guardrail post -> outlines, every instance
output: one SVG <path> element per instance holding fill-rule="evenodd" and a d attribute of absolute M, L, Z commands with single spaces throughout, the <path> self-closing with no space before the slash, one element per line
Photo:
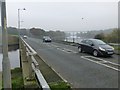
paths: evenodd
<path fill-rule="evenodd" d="M 23 61 L 24 62 L 28 62 L 27 55 L 26 51 L 27 53 L 26 48 L 26 47 L 23 43 L 22 47 L 22 51 L 25 58 Z"/>
<path fill-rule="evenodd" d="M 31 60 L 32 55 L 29 51 L 28 53 L 28 58 L 27 56 L 29 67 L 29 75 L 28 79 L 32 79 L 33 77 L 32 66 L 31 68 L 32 58 Z"/>
<path fill-rule="evenodd" d="M 20 38 L 19 40 L 19 53 L 20 63 L 20 67 L 22 67 L 22 60 L 21 56 L 22 52 L 22 42 Z"/>

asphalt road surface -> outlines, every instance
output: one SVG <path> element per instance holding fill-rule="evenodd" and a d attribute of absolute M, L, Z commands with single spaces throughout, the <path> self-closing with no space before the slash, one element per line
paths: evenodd
<path fill-rule="evenodd" d="M 85 53 L 78 53 L 77 47 L 73 46 L 66 45 L 58 43 L 53 42 L 49 43 L 43 43 L 42 40 L 30 38 L 27 38 L 26 41 L 29 45 L 37 51 L 37 52 L 47 64 L 48 64 L 66 80 L 70 83 L 73 88 L 118 88 L 118 73 L 119 71 L 118 66 L 119 68 L 118 60 L 119 56 L 118 55 L 114 55 L 111 57 L 93 57 L 92 55 Z"/>

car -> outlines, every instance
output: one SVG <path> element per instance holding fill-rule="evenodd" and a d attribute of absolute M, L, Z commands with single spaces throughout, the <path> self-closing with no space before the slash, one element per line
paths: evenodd
<path fill-rule="evenodd" d="M 25 35 L 22 37 L 25 39 L 27 39 L 27 36 Z"/>
<path fill-rule="evenodd" d="M 114 54 L 114 48 L 101 40 L 97 39 L 84 39 L 86 40 L 82 40 L 81 43 L 80 42 L 78 48 L 79 52 L 85 52 L 93 54 L 95 57 L 100 56 L 110 56 Z"/>
<path fill-rule="evenodd" d="M 44 36 L 43 38 L 43 42 L 51 42 L 52 41 L 50 37 L 48 36 Z"/>

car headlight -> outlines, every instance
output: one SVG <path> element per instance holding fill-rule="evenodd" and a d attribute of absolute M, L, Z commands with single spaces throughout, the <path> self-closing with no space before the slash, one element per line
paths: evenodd
<path fill-rule="evenodd" d="M 113 46 L 112 49 L 113 50 L 114 50 Z"/>
<path fill-rule="evenodd" d="M 105 51 L 105 49 L 101 47 L 98 48 L 102 51 Z"/>

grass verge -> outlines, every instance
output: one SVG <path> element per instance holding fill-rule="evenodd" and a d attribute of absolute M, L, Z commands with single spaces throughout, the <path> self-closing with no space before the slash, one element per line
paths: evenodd
<path fill-rule="evenodd" d="M 14 90 L 19 89 L 23 89 L 24 87 L 23 78 L 22 73 L 22 69 L 20 68 L 16 68 L 12 70 L 11 71 L 12 76 L 11 74 L 12 80 L 12 89 Z"/>
<path fill-rule="evenodd" d="M 113 46 L 115 49 L 116 50 L 120 51 L 120 46 Z"/>
<path fill-rule="evenodd" d="M 60 90 L 71 90 L 71 88 L 69 84 L 65 82 L 51 82 L 53 83 L 49 83 L 49 85 L 52 90 L 57 90 L 55 89 Z"/>

